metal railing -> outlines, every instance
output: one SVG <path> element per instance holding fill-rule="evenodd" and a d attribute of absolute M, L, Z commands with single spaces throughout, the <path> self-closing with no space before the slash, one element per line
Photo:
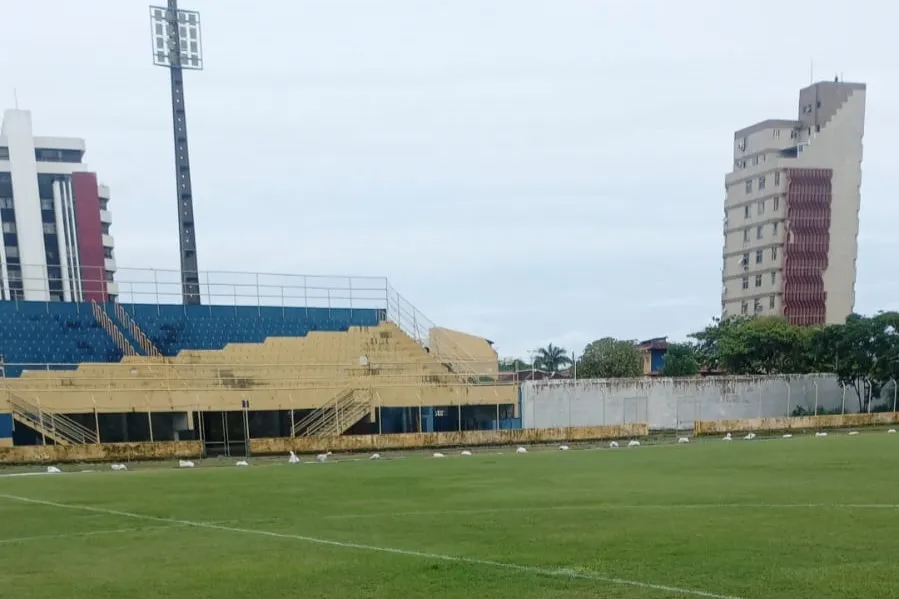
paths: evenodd
<path fill-rule="evenodd" d="M 116 315 L 119 320 L 128 330 L 144 351 L 147 356 L 152 357 L 161 357 L 162 353 L 158 350 L 149 338 L 131 317 L 120 303 L 116 303 L 115 306 Z"/>
<path fill-rule="evenodd" d="M 8 399 L 13 416 L 17 420 L 35 430 L 43 436 L 51 439 L 55 442 L 62 445 L 77 444 L 94 444 L 100 442 L 96 432 L 83 426 L 71 418 L 60 413 L 43 411 L 39 405 L 33 404 L 24 398 L 8 391 Z"/>
<path fill-rule="evenodd" d="M 103 307 L 95 301 L 91 302 L 94 316 L 97 322 L 102 326 L 125 356 L 134 356 L 138 355 L 136 351 L 124 335 L 110 318 Z"/>
<path fill-rule="evenodd" d="M 369 402 L 357 400 L 355 396 L 356 390 L 348 387 L 337 393 L 332 400 L 314 411 L 293 426 L 293 436 L 317 436 L 340 435 L 359 421 L 370 409 Z"/>
<path fill-rule="evenodd" d="M 381 317 L 391 321 L 423 348 L 427 349 L 464 383 L 472 383 L 478 378 L 477 361 L 466 349 L 445 336 L 434 339 L 431 334 L 436 325 L 395 289 L 385 277 L 361 276 L 301 275 L 230 271 L 201 271 L 196 274 L 199 281 L 201 305 L 208 306 L 278 307 L 284 308 L 372 309 L 381 311 Z M 96 290 L 81 297 L 65 297 L 72 300 L 98 303 L 113 301 L 124 305 L 115 307 L 117 317 L 149 357 L 159 355 L 159 351 L 128 314 L 127 304 L 181 305 L 183 299 L 182 272 L 172 269 L 118 268 L 114 274 L 114 280 L 109 280 L 105 269 L 81 267 L 81 289 Z M 21 286 L 24 301 L 50 301 L 48 277 L 25 277 L 27 273 L 46 272 L 46 268 L 22 266 Z M 127 355 L 137 354 L 127 339 L 109 318 L 101 304 L 102 316 L 94 309 L 98 319 Z M 10 299 L 9 290 L 4 289 L 4 299 Z"/>

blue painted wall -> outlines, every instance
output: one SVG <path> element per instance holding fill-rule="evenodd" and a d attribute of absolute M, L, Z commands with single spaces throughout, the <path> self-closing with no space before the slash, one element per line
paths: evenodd
<path fill-rule="evenodd" d="M 650 367 L 652 373 L 660 373 L 664 366 L 664 359 L 666 350 L 660 349 L 651 349 L 650 352 Z"/>
<path fill-rule="evenodd" d="M 5 413 L 0 413 L 0 439 L 12 438 L 13 424 L 13 419 L 11 414 Z"/>

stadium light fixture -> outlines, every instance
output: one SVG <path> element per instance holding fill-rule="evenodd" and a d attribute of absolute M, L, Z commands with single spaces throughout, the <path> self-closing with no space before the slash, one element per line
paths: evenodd
<path fill-rule="evenodd" d="M 175 170 L 178 210 L 180 256 L 183 303 L 188 304 L 200 304 L 200 289 L 188 143 L 184 91 L 183 70 L 203 70 L 203 61 L 200 14 L 196 11 L 178 9 L 177 0 L 168 0 L 167 6 L 150 6 L 150 16 L 153 63 L 170 70 L 175 156 Z"/>

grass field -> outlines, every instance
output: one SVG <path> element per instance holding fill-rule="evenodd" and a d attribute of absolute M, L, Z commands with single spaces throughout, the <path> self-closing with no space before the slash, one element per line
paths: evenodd
<path fill-rule="evenodd" d="M 662 599 L 667 597 L 746 598 L 893 598 L 899 593 L 899 436 L 868 431 L 858 436 L 719 442 L 611 450 L 533 451 L 525 455 L 492 451 L 441 460 L 420 456 L 376 462 L 343 460 L 336 463 L 289 465 L 285 462 L 241 468 L 151 469 L 125 472 L 0 478 L 0 595 L 19 599 L 184 597 L 197 598 L 360 597 L 396 599 L 445 597 Z"/>

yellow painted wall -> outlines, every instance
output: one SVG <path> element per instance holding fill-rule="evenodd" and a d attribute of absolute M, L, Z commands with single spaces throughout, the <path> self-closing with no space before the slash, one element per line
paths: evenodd
<path fill-rule="evenodd" d="M 178 441 L 180 442 L 124 443 L 85 445 L 57 445 L 0 447 L 0 464 L 51 463 L 112 461 L 132 461 L 162 459 L 193 458 L 203 454 L 203 443 L 199 441 Z"/>
<path fill-rule="evenodd" d="M 499 359 L 497 353 L 485 338 L 445 328 L 436 327 L 429 330 L 429 345 L 432 351 L 438 354 L 445 353 L 456 358 L 467 366 L 466 371 L 475 371 L 486 376 L 497 376 L 499 369 L 498 365 Z"/>
<path fill-rule="evenodd" d="M 333 437 L 310 437 L 254 439 L 250 441 L 251 453 L 255 455 L 286 454 L 292 450 L 299 453 L 317 453 L 325 451 L 365 451 L 453 447 L 467 447 L 580 441 L 645 437 L 649 432 L 647 423 L 633 423 L 617 426 L 501 430 L 497 431 L 469 431 L 446 433 L 415 433 L 380 435 L 360 435 Z"/>
<path fill-rule="evenodd" d="M 860 414 L 813 416 L 735 420 L 699 421 L 694 422 L 694 431 L 696 435 L 723 434 L 727 432 L 771 431 L 792 430 L 814 430 L 866 426 L 895 424 L 899 423 L 899 413 L 873 413 L 871 414 Z"/>
<path fill-rule="evenodd" d="M 187 350 L 172 358 L 130 357 L 119 363 L 84 363 L 76 371 L 31 371 L 18 378 L 0 379 L 0 401 L 6 403 L 8 392 L 50 411 L 70 412 L 168 411 L 240 409 L 241 401 L 249 399 L 253 410 L 318 408 L 346 388 L 361 389 L 371 400 L 372 406 L 415 406 L 517 403 L 517 387 L 513 384 L 470 385 L 465 377 L 451 373 L 436 355 L 427 352 L 393 323 L 386 322 L 374 327 L 354 327 L 346 332 L 314 332 L 298 338 L 270 338 L 258 344 L 232 344 L 218 351 Z"/>

